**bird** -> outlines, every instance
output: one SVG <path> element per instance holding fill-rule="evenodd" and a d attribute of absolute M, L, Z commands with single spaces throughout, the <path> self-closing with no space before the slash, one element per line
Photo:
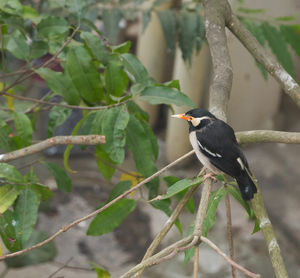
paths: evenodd
<path fill-rule="evenodd" d="M 211 175 L 217 175 L 223 172 L 234 178 L 237 183 L 243 199 L 247 201 L 252 199 L 257 191 L 256 187 L 251 176 L 252 175 L 247 160 L 240 147 L 235 136 L 233 128 L 223 121 L 208 111 L 200 108 L 196 108 L 182 114 L 172 115 L 174 117 L 186 120 L 189 125 L 189 139 L 197 157 L 203 165 L 203 166 L 209 170 Z"/>

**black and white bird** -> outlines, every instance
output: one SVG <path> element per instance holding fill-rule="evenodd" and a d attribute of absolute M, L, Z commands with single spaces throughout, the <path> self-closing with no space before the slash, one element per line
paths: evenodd
<path fill-rule="evenodd" d="M 257 189 L 253 181 L 249 175 L 250 172 L 248 163 L 236 139 L 233 129 L 223 121 L 217 118 L 212 114 L 205 110 L 196 108 L 189 111 L 184 114 L 172 115 L 174 117 L 180 118 L 188 121 L 189 125 L 189 138 L 192 146 L 198 158 L 205 168 L 209 169 L 213 174 L 220 174 L 221 171 L 233 177 L 237 182 L 242 196 L 244 200 L 248 200 L 252 199 L 257 191 Z"/>

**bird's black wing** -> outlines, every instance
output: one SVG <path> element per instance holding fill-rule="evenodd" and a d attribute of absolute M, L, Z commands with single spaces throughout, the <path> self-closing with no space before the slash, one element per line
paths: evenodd
<path fill-rule="evenodd" d="M 241 150 L 237 142 L 233 129 L 223 121 L 217 119 L 212 121 L 212 122 L 199 130 L 196 133 L 197 138 L 199 147 L 203 153 L 207 156 L 212 164 L 217 168 L 233 177 L 239 176 L 244 167 L 248 168 L 248 164 L 246 159 Z"/>

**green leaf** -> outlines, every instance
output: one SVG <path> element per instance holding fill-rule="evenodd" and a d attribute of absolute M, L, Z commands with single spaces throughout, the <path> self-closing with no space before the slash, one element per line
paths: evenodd
<path fill-rule="evenodd" d="M 82 32 L 80 36 L 84 40 L 87 47 L 95 58 L 103 64 L 106 65 L 108 60 L 109 55 L 108 52 L 98 36 L 95 35 L 89 32 Z"/>
<path fill-rule="evenodd" d="M 131 181 L 125 180 L 126 181 L 122 181 L 116 184 L 111 191 L 109 196 L 106 202 L 107 203 L 108 203 L 113 200 L 126 191 L 130 189 L 131 183 Z"/>
<path fill-rule="evenodd" d="M 252 9 L 240 7 L 239 9 L 238 7 L 238 11 L 248 14 L 255 14 L 264 13 L 267 11 L 264 9 Z"/>
<path fill-rule="evenodd" d="M 55 163 L 51 162 L 46 162 L 46 166 L 49 172 L 52 174 L 56 181 L 56 183 L 59 189 L 64 192 L 71 192 L 72 188 L 72 182 L 71 180 L 64 170 L 60 166 Z"/>
<path fill-rule="evenodd" d="M 13 55 L 17 58 L 21 60 L 28 60 L 30 55 L 30 50 L 29 46 L 26 41 L 26 39 L 23 35 L 19 30 L 15 30 L 14 32 L 8 35 L 6 35 L 7 40 L 6 45 L 6 49 Z"/>
<path fill-rule="evenodd" d="M 34 226 L 37 220 L 38 210 L 40 202 L 40 195 L 34 191 L 30 189 L 25 189 L 20 192 L 14 208 L 15 228 L 17 238 L 22 244 L 23 247 L 29 239 L 33 231 Z"/>
<path fill-rule="evenodd" d="M 43 56 L 48 53 L 49 49 L 48 45 L 45 41 L 41 40 L 34 40 L 32 43 L 30 51 L 30 59 L 36 59 Z"/>
<path fill-rule="evenodd" d="M 162 28 L 166 42 L 169 51 L 173 54 L 174 54 L 175 50 L 176 27 L 176 16 L 175 12 L 169 9 L 165 9 L 167 10 L 157 11 L 157 12 Z"/>
<path fill-rule="evenodd" d="M 281 25 L 280 27 L 280 31 L 283 35 L 285 39 L 291 46 L 299 58 L 300 56 L 300 34 L 296 27 L 295 26 Z"/>
<path fill-rule="evenodd" d="M 152 147 L 153 157 L 155 161 L 158 157 L 159 152 L 159 148 L 158 144 L 157 139 L 150 125 L 143 121 L 140 121 L 140 122 L 143 126 L 144 130 L 148 137 L 151 143 Z"/>
<path fill-rule="evenodd" d="M 91 223 L 88 228 L 87 235 L 93 236 L 97 236 L 111 232 L 120 225 L 131 212 L 135 209 L 136 205 L 136 201 L 131 199 L 121 199 L 96 216 Z"/>
<path fill-rule="evenodd" d="M 172 212 L 170 208 L 171 201 L 168 199 L 164 199 L 166 200 L 159 200 L 151 202 L 151 204 L 153 207 L 162 211 L 168 216 L 169 216 L 173 213 Z M 175 222 L 175 225 L 178 229 L 180 233 L 181 235 L 182 233 L 182 227 L 180 222 L 178 218 Z"/>
<path fill-rule="evenodd" d="M 15 227 L 16 222 L 14 218 L 14 214 L 11 210 L 7 210 L 2 214 L 0 216 L 0 234 L 3 242 L 8 250 L 12 252 L 18 251 L 22 249 L 23 247 L 21 242 L 19 238 L 17 238 Z"/>
<path fill-rule="evenodd" d="M 68 73 L 75 86 L 83 99 L 92 104 L 101 100 L 103 95 L 101 81 L 99 73 L 93 62 L 91 57 L 85 48 L 79 46 L 70 48 L 67 55 L 66 68 Z"/>
<path fill-rule="evenodd" d="M 0 179 L 3 179 L 13 183 L 19 183 L 23 182 L 23 177 L 18 170 L 17 170 L 15 166 L 5 163 L 0 163 Z"/>
<path fill-rule="evenodd" d="M 94 263 L 90 263 L 91 268 L 95 270 L 97 274 L 97 278 L 110 278 L 111 276 L 109 272 L 103 268 Z"/>
<path fill-rule="evenodd" d="M 243 24 L 247 27 L 247 28 L 255 37 L 262 46 L 265 46 L 266 37 L 265 37 L 263 29 L 260 25 L 255 22 L 248 20 L 242 19 Z"/>
<path fill-rule="evenodd" d="M 280 21 L 284 21 L 284 22 L 288 21 L 292 21 L 298 19 L 294 16 L 285 16 L 281 17 L 276 17 L 275 20 Z"/>
<path fill-rule="evenodd" d="M 260 26 L 262 26 L 264 33 L 265 36 L 272 51 L 277 58 L 279 62 L 284 67 L 286 71 L 294 77 L 296 76 L 293 63 L 285 41 L 281 35 L 280 31 L 278 29 L 266 22 L 265 22 Z"/>
<path fill-rule="evenodd" d="M 56 256 L 56 248 L 53 241 L 50 242 L 38 248 L 25 253 L 16 257 L 6 259 L 5 261 L 6 265 L 10 268 L 16 268 L 23 267 L 28 265 L 32 265 L 36 264 L 43 263 L 53 260 Z M 30 239 L 24 247 L 24 248 L 32 246 L 36 244 L 49 238 L 49 235 L 43 232 L 35 230 L 35 232 L 34 230 Z"/>
<path fill-rule="evenodd" d="M 125 106 L 120 106 L 104 111 L 98 111 L 99 116 L 95 117 L 93 125 L 100 129 L 96 133 L 100 134 L 104 134 L 106 138 L 106 143 L 104 146 L 104 148 L 109 155 L 112 160 L 120 164 L 122 163 L 125 157 L 125 143 L 126 139 L 125 134 L 125 130 L 129 120 L 129 113 L 126 111 Z"/>
<path fill-rule="evenodd" d="M 103 176 L 106 180 L 110 181 L 112 177 L 115 172 L 115 167 L 113 167 L 116 163 L 110 157 L 108 153 L 104 150 L 104 146 L 103 145 L 100 145 L 96 146 L 96 154 L 95 152 L 96 158 L 96 162 L 99 170 Z"/>
<path fill-rule="evenodd" d="M 27 19 L 31 21 L 36 24 L 38 24 L 40 21 L 40 16 L 38 12 L 33 8 L 32 7 L 23 5 L 22 7 L 23 9 L 21 16 L 22 18 Z"/>
<path fill-rule="evenodd" d="M 149 122 L 149 117 L 148 113 L 139 107 L 135 102 L 131 101 L 126 104 L 127 106 L 128 112 L 134 116 L 141 121 L 144 121 Z"/>
<path fill-rule="evenodd" d="M 127 41 L 119 45 L 113 46 L 111 46 L 111 49 L 113 53 L 124 54 L 124 53 L 128 53 L 130 49 L 131 45 L 131 41 Z"/>
<path fill-rule="evenodd" d="M 119 30 L 119 23 L 121 18 L 121 14 L 119 9 L 117 8 L 113 8 L 111 9 L 102 9 L 102 18 L 106 35 L 108 38 L 110 43 L 112 44 L 116 44 L 118 40 Z"/>
<path fill-rule="evenodd" d="M 54 93 L 59 95 L 63 97 L 66 102 L 71 105 L 76 105 L 80 102 L 79 94 L 70 77 L 65 71 L 65 73 L 52 71 L 51 69 L 47 68 L 41 68 L 35 71 L 42 77 L 42 78 L 46 80 L 47 84 L 49 87 Z"/>
<path fill-rule="evenodd" d="M 152 83 L 152 79 L 149 75 L 146 69 L 143 65 L 134 55 L 129 53 L 126 53 L 121 55 L 122 60 L 126 71 L 131 79 L 136 83 L 140 83 L 141 85 L 145 85 L 145 86 Z"/>
<path fill-rule="evenodd" d="M 38 183 L 34 183 L 26 186 L 30 189 L 34 191 L 40 195 L 42 200 L 45 201 L 52 197 L 53 197 L 53 192 L 46 186 Z"/>
<path fill-rule="evenodd" d="M 240 204 L 246 211 L 250 218 L 252 218 L 254 217 L 254 213 L 247 201 L 245 201 L 242 197 L 240 192 L 239 189 L 233 186 L 227 184 L 226 189 Z"/>
<path fill-rule="evenodd" d="M 68 108 L 57 106 L 55 106 L 50 110 L 49 114 L 49 118 L 47 132 L 48 137 L 53 137 L 55 132 L 55 129 L 59 126 L 63 124 L 71 115 L 72 114 L 72 110 Z"/>
<path fill-rule="evenodd" d="M 74 171 L 70 168 L 68 163 L 70 154 L 71 151 L 74 146 L 75 145 L 68 145 L 64 153 L 64 166 L 67 171 L 75 173 L 77 171 Z M 80 121 L 78 121 L 73 130 L 71 133 L 71 135 L 77 135 L 78 133 L 78 131 L 82 124 L 83 124 L 90 114 L 86 114 Z"/>
<path fill-rule="evenodd" d="M 21 112 L 15 112 L 14 115 L 14 122 L 15 128 L 17 132 L 18 137 L 21 138 L 22 146 L 27 146 L 31 144 L 32 142 L 32 135 L 33 131 L 32 127 L 31 122 L 27 115 Z"/>
<path fill-rule="evenodd" d="M 177 182 L 181 180 L 177 177 L 173 176 L 166 176 L 165 178 L 164 176 L 164 181 L 165 181 L 168 187 L 170 187 Z M 187 209 L 190 213 L 194 213 L 195 211 L 195 206 L 193 198 L 189 198 L 191 199 L 186 203 L 186 207 Z M 175 195 L 176 199 L 180 200 L 184 197 L 188 190 L 188 188 L 184 190 Z"/>
<path fill-rule="evenodd" d="M 15 186 L 11 185 L 2 185 L 0 188 L 0 214 L 2 214 L 13 204 L 17 197 L 18 197 L 19 193 Z"/>
<path fill-rule="evenodd" d="M 120 61 L 111 58 L 106 68 L 104 73 L 105 81 L 107 92 L 111 95 L 118 97 L 121 97 L 128 85 L 129 80 L 126 74 L 122 69 Z"/>
<path fill-rule="evenodd" d="M 140 94 L 140 99 L 148 102 L 155 105 L 158 104 L 173 104 L 179 106 L 183 106 L 183 105 L 191 107 L 195 107 L 195 105 L 193 101 L 187 96 L 181 92 L 175 89 L 167 87 L 157 86 L 146 87 Z"/>
<path fill-rule="evenodd" d="M 219 189 L 211 193 L 209 200 L 206 216 L 206 217 L 203 224 L 203 230 L 202 232 L 203 236 L 207 236 L 208 233 L 210 229 L 214 226 L 216 219 L 216 213 L 218 206 L 220 202 L 227 193 L 226 189 L 224 187 L 220 187 Z"/>
<path fill-rule="evenodd" d="M 0 132 L 0 149 L 6 152 L 8 152 L 14 150 L 16 147 L 13 140 L 10 136 L 13 133 L 11 128 L 4 122 L 1 123 Z"/>
<path fill-rule="evenodd" d="M 203 180 L 202 177 L 198 177 L 194 179 L 183 179 L 178 181 L 168 188 L 167 193 L 162 195 L 161 198 L 162 199 L 166 199 L 170 198 L 175 195 L 188 188 L 196 185 L 202 183 Z"/>
<path fill-rule="evenodd" d="M 38 35 L 41 37 L 47 38 L 51 38 L 64 34 L 68 31 L 69 27 L 68 23 L 64 18 L 56 16 L 49 16 L 41 20 L 41 22 L 37 25 Z"/>
<path fill-rule="evenodd" d="M 185 253 L 184 260 L 184 265 L 186 265 L 194 255 L 195 253 L 195 247 L 191 247 L 193 248 L 190 248 L 183 252 Z M 194 231 L 194 225 L 192 225 L 191 227 L 190 225 L 187 236 L 190 236 Z"/>
<path fill-rule="evenodd" d="M 130 119 L 127 126 L 126 131 L 126 144 L 128 148 L 132 153 L 137 169 L 143 176 L 147 177 L 151 175 L 156 171 L 156 167 L 153 158 L 153 149 L 152 144 L 148 136 L 145 131 L 143 126 L 139 120 L 134 117 L 135 116 L 130 115 Z"/>
<path fill-rule="evenodd" d="M 193 53 L 194 47 L 196 40 L 197 33 L 198 27 L 198 16 L 197 12 L 183 11 L 182 11 L 178 17 L 179 21 L 179 45 L 182 52 L 182 56 L 185 61 L 189 61 L 190 64 Z"/>

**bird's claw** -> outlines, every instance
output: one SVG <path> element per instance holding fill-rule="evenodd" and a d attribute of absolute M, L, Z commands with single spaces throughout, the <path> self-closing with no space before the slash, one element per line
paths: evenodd
<path fill-rule="evenodd" d="M 212 172 L 210 172 L 206 174 L 203 176 L 203 182 L 210 178 L 215 182 L 217 181 L 216 175 Z"/>

